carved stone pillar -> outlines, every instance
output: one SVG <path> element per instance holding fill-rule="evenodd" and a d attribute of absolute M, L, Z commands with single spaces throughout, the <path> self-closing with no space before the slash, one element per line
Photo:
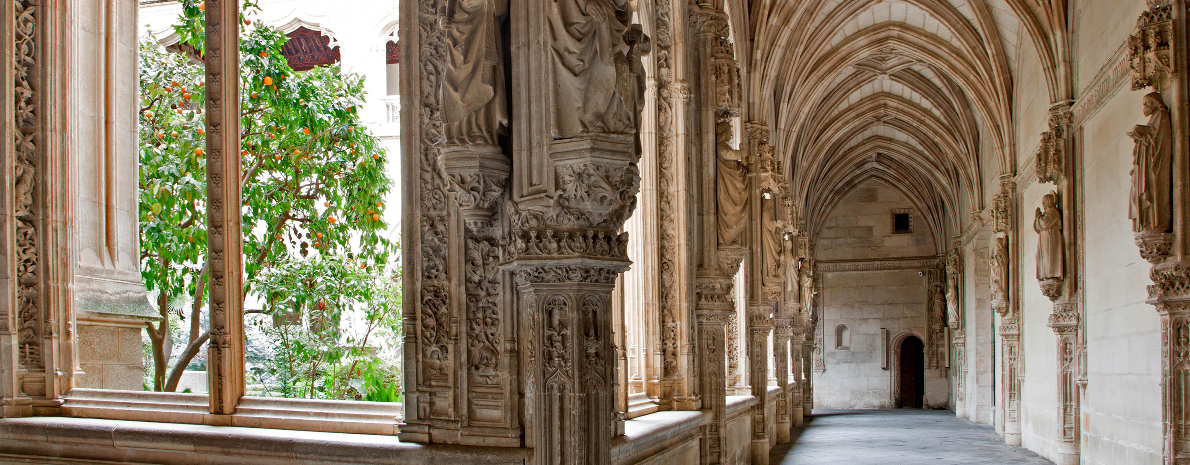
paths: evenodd
<path fill-rule="evenodd" d="M 793 332 L 791 318 L 780 318 L 775 320 L 774 325 L 773 347 L 774 367 L 777 384 L 781 389 L 780 396 L 777 401 L 776 438 L 777 443 L 788 443 L 790 439 L 791 418 L 789 401 L 791 392 L 789 379 L 790 361 L 789 347 Z"/>
<path fill-rule="evenodd" d="M 69 278 L 67 246 L 73 239 L 67 228 L 69 198 L 65 132 L 58 129 L 65 126 L 66 100 L 58 91 L 66 88 L 66 60 L 61 56 L 69 25 L 62 20 L 62 3 L 27 0 L 4 0 L 2 23 L 7 36 L 2 50 L 9 63 L 2 72 L 7 91 L 0 110 L 5 120 L 5 139 L 0 142 L 3 158 L 0 180 L 5 186 L 0 197 L 0 284 L 0 381 L 0 398 L 3 416 L 55 415 L 61 402 L 60 396 L 70 389 L 74 373 L 74 319 L 63 310 L 69 309 Z"/>
<path fill-rule="evenodd" d="M 807 325 L 806 338 L 802 345 L 802 371 L 804 383 L 802 387 L 803 410 L 803 417 L 811 416 L 814 403 L 813 388 L 813 365 L 812 354 L 815 348 L 816 343 L 813 329 L 813 325 Z"/>
<path fill-rule="evenodd" d="M 510 172 L 508 158 L 497 145 L 449 145 L 440 148 L 439 163 L 448 184 L 447 190 L 462 224 L 458 230 L 463 239 L 462 250 L 452 256 L 453 268 L 463 272 L 455 275 L 454 289 L 462 289 L 466 299 L 460 302 L 462 334 L 457 335 L 464 341 L 457 346 L 460 361 L 453 376 L 459 384 L 458 411 L 462 412 L 458 440 L 460 444 L 515 446 L 520 444 L 519 418 L 515 376 L 511 371 L 515 364 L 514 355 L 506 348 L 513 339 L 514 309 L 505 305 L 505 272 L 499 265 L 508 255 L 500 243 L 503 236 L 501 208 L 507 197 L 506 187 Z"/>
<path fill-rule="evenodd" d="M 697 303 L 696 312 L 698 336 L 700 393 L 702 398 L 702 407 L 711 411 L 712 419 L 706 430 L 706 447 L 703 463 L 713 464 L 722 463 L 726 440 L 723 434 L 725 428 L 726 412 L 726 374 L 724 370 L 726 360 L 725 356 L 727 347 L 726 340 L 729 336 L 726 330 L 728 319 L 735 313 L 732 281 L 731 277 L 700 278 L 697 290 Z M 740 262 L 736 261 L 734 268 L 738 268 Z"/>
<path fill-rule="evenodd" d="M 1016 245 L 1013 241 L 1013 225 L 1012 216 L 1015 210 L 1016 184 L 1011 175 L 1002 175 L 1000 181 L 1000 192 L 993 197 L 992 221 L 995 234 L 990 258 L 991 278 L 991 307 L 1001 316 L 999 331 L 1002 357 L 1000 359 L 1003 432 L 1006 444 L 1021 445 L 1020 401 L 1023 355 L 1020 351 L 1020 320 L 1015 303 L 1017 291 L 1014 277 L 1020 274 L 1012 259 L 1015 255 Z"/>
<path fill-rule="evenodd" d="M 615 400 L 615 372 L 611 298 L 616 277 L 627 268 L 627 234 L 618 232 L 635 205 L 639 176 L 631 153 L 632 137 L 607 134 L 586 134 L 553 142 L 551 157 L 560 191 L 555 201 L 524 200 L 511 208 L 511 223 L 515 236 L 509 243 L 510 269 L 514 274 L 519 304 L 518 324 L 521 380 L 524 398 L 526 446 L 534 449 L 532 463 L 609 463 L 610 441 L 614 434 Z"/>
<path fill-rule="evenodd" d="M 1077 366 L 1079 340 L 1078 336 L 1080 317 L 1077 304 L 1054 304 L 1054 311 L 1050 316 L 1048 325 L 1054 330 L 1058 340 L 1057 361 L 1058 371 L 1057 376 L 1058 396 L 1059 452 L 1058 464 L 1078 464 L 1080 391 Z"/>
<path fill-rule="evenodd" d="M 770 439 L 766 431 L 767 417 L 765 409 L 767 401 L 768 373 L 768 338 L 773 327 L 771 312 L 773 306 L 764 304 L 748 306 L 748 334 L 749 378 L 753 396 L 758 400 L 752 411 L 751 463 L 757 465 L 768 465 Z"/>
<path fill-rule="evenodd" d="M 1020 332 L 1019 319 L 1015 317 L 1002 318 L 999 330 L 1003 355 L 1002 370 L 1003 409 L 1004 419 L 1003 423 L 1005 443 L 1009 445 L 1021 445 L 1021 422 L 1020 418 L 1021 378 L 1020 362 L 1022 358 L 1020 351 Z"/>
<path fill-rule="evenodd" d="M 967 416 L 966 403 L 966 377 L 965 340 L 965 330 L 960 329 L 955 331 L 953 338 L 954 354 L 953 353 L 952 367 L 955 371 L 956 382 L 955 383 L 956 398 L 955 409 L 959 418 L 963 418 Z"/>
<path fill-rule="evenodd" d="M 790 403 L 790 419 L 792 427 L 803 427 L 806 413 L 804 397 L 808 380 L 804 377 L 807 372 L 804 368 L 805 363 L 804 356 L 804 348 L 805 329 L 804 325 L 796 324 L 796 318 L 792 328 L 790 340 L 790 360 L 792 371 L 792 376 Z"/>
<path fill-rule="evenodd" d="M 208 369 L 210 412 L 217 415 L 231 415 L 245 390 L 244 366 L 242 258 L 241 175 L 240 156 L 239 32 L 240 20 L 239 4 L 232 0 L 213 0 L 207 2 L 205 9 L 208 35 L 206 43 L 207 123 L 206 136 L 209 268 L 210 340 L 208 344 Z"/>

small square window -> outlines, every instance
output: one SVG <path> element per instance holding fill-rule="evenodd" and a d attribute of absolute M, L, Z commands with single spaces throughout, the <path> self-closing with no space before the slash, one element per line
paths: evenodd
<path fill-rule="evenodd" d="M 906 210 L 898 210 L 892 212 L 892 234 L 907 234 L 912 232 L 912 224 L 910 212 Z"/>

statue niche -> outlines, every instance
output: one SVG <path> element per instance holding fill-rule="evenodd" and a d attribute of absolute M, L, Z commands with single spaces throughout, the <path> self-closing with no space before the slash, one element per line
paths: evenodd
<path fill-rule="evenodd" d="M 1131 187 L 1129 199 L 1129 216 L 1132 220 L 1137 244 L 1140 248 L 1142 257 L 1155 264 L 1169 255 L 1172 237 L 1167 233 L 1171 227 L 1172 129 L 1169 110 L 1158 92 L 1152 92 L 1143 97 L 1144 115 L 1150 118 L 1145 125 L 1136 125 L 1128 135 L 1134 140 L 1133 165 L 1131 172 Z"/>
<path fill-rule="evenodd" d="M 732 128 L 730 122 L 722 121 L 716 125 L 717 159 L 717 174 L 716 179 L 718 210 L 717 214 L 719 242 L 719 246 L 742 246 L 747 223 L 747 204 L 748 196 L 746 175 L 747 171 L 743 151 L 731 148 Z"/>
<path fill-rule="evenodd" d="M 585 133 L 631 134 L 635 131 L 634 102 L 627 102 L 618 89 L 617 56 L 628 57 L 631 52 L 624 36 L 631 22 L 632 11 L 630 0 L 556 0 L 551 2 L 546 12 L 553 55 L 552 81 L 550 86 L 553 90 L 553 138 L 558 139 L 570 138 Z"/>
<path fill-rule="evenodd" d="M 1042 207 L 1036 209 L 1034 227 L 1039 236 L 1038 241 L 1036 274 L 1044 294 L 1052 300 L 1056 300 L 1060 296 L 1062 283 L 1064 276 L 1064 244 L 1062 218 L 1062 213 L 1057 207 L 1057 194 L 1054 190 L 1042 196 Z"/>
<path fill-rule="evenodd" d="M 500 26 L 508 11 L 508 0 L 448 0 L 443 27 L 449 47 L 442 88 L 445 143 L 449 145 L 477 145 L 498 146 L 498 136 L 504 133 L 509 123 L 500 31 Z"/>
<path fill-rule="evenodd" d="M 1009 302 L 1009 255 L 1008 238 L 1004 236 L 994 237 L 990 263 L 991 299 L 992 307 L 1002 316 L 1006 316 Z"/>

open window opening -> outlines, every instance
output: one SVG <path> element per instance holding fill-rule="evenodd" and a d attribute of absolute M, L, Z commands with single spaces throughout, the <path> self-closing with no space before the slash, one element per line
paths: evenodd
<path fill-rule="evenodd" d="M 399 136 L 378 137 L 376 129 L 386 102 L 368 96 L 385 96 L 386 69 L 375 66 L 387 51 L 373 46 L 386 35 L 353 34 L 340 42 L 329 30 L 362 31 L 361 18 L 391 17 L 395 24 L 397 4 L 376 4 L 374 14 L 336 14 L 334 2 L 307 2 L 326 14 L 300 9 L 329 21 L 324 27 L 297 20 L 283 0 L 246 1 L 240 24 L 240 154 L 244 308 L 243 325 L 231 325 L 244 341 L 244 370 L 231 378 L 244 379 L 243 398 L 235 401 L 256 410 L 278 407 L 264 398 L 298 398 L 325 401 L 368 401 L 393 405 L 364 413 L 394 432 L 402 394 L 399 202 L 397 190 Z M 210 301 L 210 232 L 206 133 L 209 128 L 205 17 L 202 1 L 142 2 L 114 0 L 121 10 L 139 8 L 137 16 L 107 11 L 105 27 L 95 29 L 100 40 L 80 34 L 77 41 L 109 48 L 95 63 L 108 74 L 95 89 L 78 88 L 80 102 L 94 102 L 97 124 L 85 127 L 107 148 L 99 158 L 80 157 L 78 172 L 96 174 L 81 177 L 79 191 L 99 203 L 79 205 L 80 231 L 96 233 L 80 264 L 95 268 L 114 263 L 127 285 L 119 291 L 129 301 L 116 306 L 103 303 L 104 284 L 94 284 L 94 310 L 80 312 L 79 340 L 82 373 L 76 386 L 84 388 L 68 398 L 67 405 L 101 404 L 116 390 L 179 394 L 169 401 L 207 411 L 207 392 L 237 381 L 208 379 L 212 308 Z M 117 45 L 135 34 L 141 43 L 130 53 Z M 322 429 L 341 427 L 306 424 L 257 426 Z M 342 48 L 360 51 L 343 62 Z M 107 99 L 82 98 L 96 91 Z M 373 432 L 357 424 L 352 432 Z"/>

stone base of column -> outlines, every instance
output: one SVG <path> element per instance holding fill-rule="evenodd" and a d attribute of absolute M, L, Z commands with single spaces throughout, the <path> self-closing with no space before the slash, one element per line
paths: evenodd
<path fill-rule="evenodd" d="M 751 465 L 769 465 L 769 457 L 770 443 L 768 439 L 754 439 L 751 443 Z"/>

